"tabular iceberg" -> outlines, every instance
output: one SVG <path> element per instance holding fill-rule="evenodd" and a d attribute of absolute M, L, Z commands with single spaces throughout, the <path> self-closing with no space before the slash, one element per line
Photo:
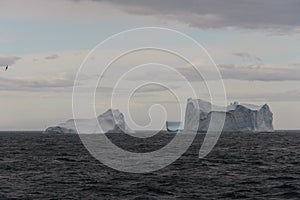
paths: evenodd
<path fill-rule="evenodd" d="M 237 131 L 252 131 L 256 132 L 263 131 L 273 131 L 273 114 L 267 104 L 260 106 L 248 104 L 240 104 L 235 102 L 226 107 L 217 106 L 205 101 L 198 99 L 193 99 L 189 98 L 187 102 L 185 117 L 184 131 L 192 131 L 207 132 L 211 119 L 212 114 L 214 114 L 216 122 L 212 127 L 211 131 L 222 130 L 226 132 Z M 223 128 L 219 126 L 218 122 L 218 118 L 220 119 L 225 117 L 224 125 Z"/>
<path fill-rule="evenodd" d="M 87 134 L 98 133 L 125 133 L 134 132 L 130 129 L 129 129 L 125 122 L 124 115 L 117 109 L 108 109 L 107 111 L 100 115 L 96 118 L 88 119 L 72 119 L 53 127 L 49 127 L 43 132 L 46 133 L 83 133 Z M 76 127 L 75 125 L 76 122 Z"/>

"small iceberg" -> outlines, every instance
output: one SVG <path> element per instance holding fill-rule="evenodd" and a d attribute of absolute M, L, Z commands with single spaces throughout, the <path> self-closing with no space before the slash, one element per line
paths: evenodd
<path fill-rule="evenodd" d="M 182 132 L 183 130 L 183 123 L 179 121 L 166 121 L 166 128 L 168 132 Z"/>

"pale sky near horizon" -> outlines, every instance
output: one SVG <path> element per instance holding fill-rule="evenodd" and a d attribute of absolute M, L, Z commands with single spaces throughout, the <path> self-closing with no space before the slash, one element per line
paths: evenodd
<path fill-rule="evenodd" d="M 91 49 L 110 36 L 129 29 L 148 26 L 162 27 L 177 30 L 191 37 L 201 44 L 209 53 L 218 66 L 224 81 L 228 102 L 235 101 L 246 103 L 263 104 L 268 103 L 274 115 L 274 129 L 300 129 L 299 117 L 300 107 L 300 2 L 296 0 L 278 1 L 271 0 L 261 1 L 257 0 L 241 1 L 228 0 L 224 1 L 162 0 L 164 1 L 104 0 L 55 0 L 49 1 L 29 0 L 25 2 L 20 0 L 0 0 L 0 130 L 41 130 L 72 118 L 72 89 L 76 73 L 84 59 Z M 167 90 L 153 85 L 137 91 L 132 106 L 133 118 L 140 124 L 148 123 L 147 110 L 151 104 L 161 104 L 167 106 L 168 119 L 177 121 L 179 113 L 173 98 Z M 171 72 L 163 69 L 159 72 L 149 70 L 145 73 L 137 73 L 127 78 L 122 87 L 130 87 L 140 79 L 151 81 L 160 79 L 172 83 L 172 90 L 186 98 L 191 96 Z M 185 64 L 161 53 L 148 51 L 143 54 L 131 55 L 115 65 L 114 71 L 152 60 L 147 57 L 156 58 L 158 62 L 168 63 L 176 68 L 183 68 Z M 196 80 L 191 71 L 184 69 L 188 78 L 195 86 L 204 99 L 209 98 L 202 80 Z M 107 90 L 100 91 L 96 104 L 97 113 L 101 113 L 110 107 L 106 94 Z M 122 47 L 131 46 L 125 42 L 102 50 L 101 54 L 108 57 Z M 192 48 L 177 39 L 168 46 L 186 50 L 190 54 L 194 53 Z M 205 67 L 209 66 L 203 57 L 194 61 Z M 112 78 L 107 78 L 106 87 L 113 87 Z M 5 65 L 9 65 L 8 71 L 4 71 Z M 155 41 L 155 35 L 148 35 L 152 37 Z M 209 80 L 213 85 L 215 80 Z M 180 102 L 184 107 L 186 102 Z"/>

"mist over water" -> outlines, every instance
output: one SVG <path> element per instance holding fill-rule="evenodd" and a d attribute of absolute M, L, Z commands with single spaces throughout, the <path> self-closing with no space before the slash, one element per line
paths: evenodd
<path fill-rule="evenodd" d="M 0 132 L 0 199 L 222 199 L 231 199 L 236 198 L 247 199 L 297 199 L 300 195 L 300 132 L 291 132 L 284 131 L 272 133 L 224 133 L 211 153 L 203 159 L 198 158 L 199 149 L 205 135 L 199 134 L 187 152 L 178 160 L 164 169 L 146 174 L 136 174 L 120 172 L 107 167 L 91 156 L 81 143 L 78 135 L 66 134 L 60 135 L 42 134 L 38 132 Z M 161 133 L 148 139 L 142 138 L 135 138 L 120 134 L 112 134 L 108 136 L 112 142 L 126 150 L 134 152 L 149 152 L 163 147 L 174 137 L 176 133 Z"/>

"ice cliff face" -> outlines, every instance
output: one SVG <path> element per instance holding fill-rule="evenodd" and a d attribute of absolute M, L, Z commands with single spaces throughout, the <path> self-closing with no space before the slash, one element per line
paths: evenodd
<path fill-rule="evenodd" d="M 48 133 L 77 133 L 77 132 L 90 134 L 95 133 L 119 133 L 134 132 L 128 128 L 125 122 L 124 115 L 117 109 L 110 109 L 100 115 L 95 119 L 72 119 L 53 127 L 49 127 L 43 132 Z M 76 127 L 75 125 L 76 122 Z"/>
<path fill-rule="evenodd" d="M 102 130 L 102 132 L 107 133 L 112 132 L 114 133 L 131 132 L 131 131 L 127 126 L 125 122 L 124 115 L 117 109 L 110 109 L 105 112 L 97 117 L 97 119 L 99 123 Z"/>
<path fill-rule="evenodd" d="M 216 119 L 220 118 L 225 117 L 225 122 L 222 130 L 225 131 L 273 131 L 273 115 L 268 105 L 259 106 L 248 104 L 239 104 L 236 102 L 226 107 L 215 106 L 208 102 L 202 100 L 189 98 L 191 99 L 188 99 L 185 116 L 185 122 L 184 129 L 187 131 L 196 131 L 203 132 L 207 131 L 211 118 L 212 114 L 214 114 Z M 214 131 L 214 127 L 212 127 L 212 131 Z M 218 125 L 218 123 L 215 124 Z M 218 128 L 215 129 L 218 130 Z"/>

